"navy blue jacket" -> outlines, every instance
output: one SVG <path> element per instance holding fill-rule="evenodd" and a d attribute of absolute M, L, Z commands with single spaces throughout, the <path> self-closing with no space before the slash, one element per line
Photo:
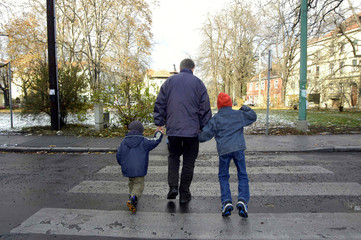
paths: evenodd
<path fill-rule="evenodd" d="M 217 143 L 217 149 L 219 156 L 240 150 L 245 150 L 246 146 L 243 131 L 243 127 L 251 124 L 256 121 L 257 117 L 256 113 L 248 106 L 242 106 L 241 110 L 233 110 L 232 107 L 223 107 L 219 109 L 218 113 L 213 116 L 213 117 L 202 130 L 202 131 L 199 137 L 199 142 L 204 142 L 210 140 L 214 136 Z"/>
<path fill-rule="evenodd" d="M 148 139 L 144 137 L 141 133 L 137 134 L 127 134 L 119 146 L 117 151 L 116 158 L 118 162 L 121 167 L 123 175 L 127 177 L 142 177 L 147 174 L 149 158 L 149 152 L 157 146 L 161 141 L 163 134 L 159 131 L 155 133 L 155 134 L 153 139 Z"/>
<path fill-rule="evenodd" d="M 184 68 L 179 73 L 168 78 L 161 87 L 156 100 L 154 110 L 154 122 L 156 126 L 166 126 L 168 136 L 193 137 L 198 137 L 199 132 L 212 117 L 208 93 L 204 84 L 200 79 L 193 75 L 192 69 Z"/>

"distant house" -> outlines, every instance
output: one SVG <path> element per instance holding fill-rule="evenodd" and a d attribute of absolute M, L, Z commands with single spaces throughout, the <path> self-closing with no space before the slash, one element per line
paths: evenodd
<path fill-rule="evenodd" d="M 253 105 L 253 104 L 257 106 L 266 106 L 267 104 L 267 95 L 268 81 L 267 77 L 261 77 L 261 79 L 257 78 L 259 77 L 254 77 L 251 81 L 247 83 L 247 101 L 246 103 Z M 282 90 L 282 80 L 280 77 L 276 76 L 272 76 L 271 78 L 270 76 L 270 89 L 269 93 L 270 99 L 270 106 L 273 107 L 277 107 L 281 105 L 281 100 L 282 100 L 281 96 Z"/>
<path fill-rule="evenodd" d="M 157 95 L 160 88 L 165 81 L 171 76 L 175 74 L 177 74 L 177 72 L 170 72 L 165 70 L 161 70 L 155 71 L 151 69 L 150 68 L 147 72 L 144 80 L 147 86 L 150 87 L 150 93 Z"/>
<path fill-rule="evenodd" d="M 318 39 L 313 39 L 308 41 L 307 56 L 308 54 L 307 65 L 307 99 L 310 104 L 316 104 L 323 108 L 337 108 L 341 106 L 345 108 L 361 108 L 361 98 L 360 94 L 361 90 L 361 28 L 358 24 L 361 20 L 361 12 L 358 16 L 359 21 L 357 22 L 355 16 L 351 16 L 338 28 L 326 35 Z M 299 93 L 299 65 L 291 74 L 288 82 L 286 96 L 286 105 L 290 105 L 293 100 Z M 299 58 L 298 54 L 295 59 Z"/>

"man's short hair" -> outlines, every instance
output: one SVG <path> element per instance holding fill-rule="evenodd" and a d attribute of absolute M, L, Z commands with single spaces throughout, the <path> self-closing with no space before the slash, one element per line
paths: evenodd
<path fill-rule="evenodd" d="M 187 59 L 182 60 L 180 64 L 180 70 L 184 69 L 182 68 L 187 68 L 191 69 L 195 68 L 195 62 L 194 64 L 193 60 L 187 58 Z"/>

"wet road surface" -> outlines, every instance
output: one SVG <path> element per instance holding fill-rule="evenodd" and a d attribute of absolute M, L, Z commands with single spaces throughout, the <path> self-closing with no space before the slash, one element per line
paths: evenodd
<path fill-rule="evenodd" d="M 126 205 L 127 197 L 127 179 L 121 175 L 113 154 L 25 154 L 5 153 L 0 155 L 0 239 L 186 239 L 321 239 L 325 238 L 340 239 L 361 239 L 361 166 L 360 153 L 270 153 L 247 153 L 246 158 L 250 182 L 251 196 L 248 219 L 241 219 L 235 210 L 230 217 L 222 217 L 218 178 L 218 158 L 212 154 L 203 154 L 198 157 L 191 189 L 193 198 L 189 204 L 182 205 L 176 200 L 170 201 L 166 199 L 167 187 L 167 160 L 165 155 L 151 155 L 149 170 L 146 180 L 144 195 L 140 198 L 136 215 L 130 213 Z M 231 165 L 231 188 L 235 204 L 237 183 L 235 167 Z"/>

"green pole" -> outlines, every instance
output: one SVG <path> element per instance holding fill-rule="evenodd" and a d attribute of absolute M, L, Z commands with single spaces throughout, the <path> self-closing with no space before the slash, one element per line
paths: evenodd
<path fill-rule="evenodd" d="M 298 129 L 301 130 L 307 130 L 308 128 L 308 123 L 306 120 L 306 113 L 307 83 L 307 0 L 301 0 L 301 35 L 300 44 L 301 48 L 300 55 L 300 82 L 299 87 L 300 85 L 299 94 L 299 121 L 297 125 Z"/>

